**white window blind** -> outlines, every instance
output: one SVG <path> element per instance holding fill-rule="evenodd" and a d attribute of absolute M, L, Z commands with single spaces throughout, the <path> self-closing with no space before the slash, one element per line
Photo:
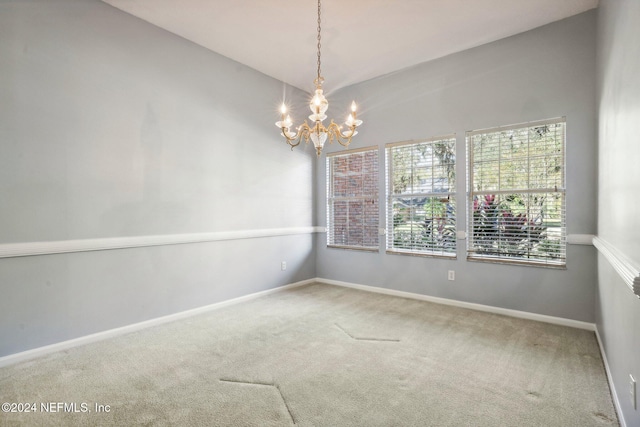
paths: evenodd
<path fill-rule="evenodd" d="M 368 148 L 366 149 L 346 151 L 327 154 L 327 245 L 333 247 L 340 247 L 353 249 L 378 250 L 379 246 L 378 230 L 379 226 L 378 175 L 378 148 Z"/>
<path fill-rule="evenodd" d="M 418 141 L 389 144 L 386 146 L 387 204 L 387 252 L 422 255 L 456 257 L 456 214 L 455 191 L 455 135 Z"/>
<path fill-rule="evenodd" d="M 468 216 L 468 259 L 487 260 L 555 266 L 564 266 L 566 262 L 565 177 L 565 118 L 478 131 L 467 132 L 469 193 Z"/>

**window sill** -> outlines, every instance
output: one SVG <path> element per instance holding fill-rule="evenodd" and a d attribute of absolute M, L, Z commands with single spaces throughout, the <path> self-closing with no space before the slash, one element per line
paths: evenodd
<path fill-rule="evenodd" d="M 351 250 L 365 252 L 375 252 L 375 253 L 379 252 L 379 248 L 363 247 L 352 246 L 332 245 L 327 245 L 326 247 L 330 249 L 336 249 Z"/>
<path fill-rule="evenodd" d="M 512 265 L 517 266 L 532 267 L 553 269 L 560 270 L 567 270 L 566 263 L 556 263 L 536 261 L 514 260 L 502 258 L 493 258 L 485 257 L 481 258 L 479 257 L 467 256 L 467 261 L 486 263 Z"/>
<path fill-rule="evenodd" d="M 435 258 L 447 259 L 452 260 L 457 259 L 457 255 L 453 253 L 452 254 L 442 253 L 435 253 L 415 251 L 405 250 L 386 250 L 386 254 L 397 255 L 403 255 L 420 257 Z"/>

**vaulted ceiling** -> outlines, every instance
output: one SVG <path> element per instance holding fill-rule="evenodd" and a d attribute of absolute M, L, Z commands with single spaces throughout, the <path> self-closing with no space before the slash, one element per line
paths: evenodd
<path fill-rule="evenodd" d="M 327 89 L 333 90 L 532 29 L 597 7 L 597 0 L 322 0 L 322 71 Z M 102 0 L 128 13 L 209 49 L 308 92 L 312 90 L 317 68 L 317 0 Z"/>

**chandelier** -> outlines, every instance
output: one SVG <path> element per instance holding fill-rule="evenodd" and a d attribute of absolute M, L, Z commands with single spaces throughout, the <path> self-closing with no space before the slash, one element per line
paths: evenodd
<path fill-rule="evenodd" d="M 283 103 L 280 110 L 282 119 L 275 124 L 282 130 L 281 134 L 292 149 L 300 144 L 303 139 L 307 144 L 311 138 L 317 154 L 319 157 L 328 137 L 330 144 L 335 140 L 345 147 L 349 145 L 353 136 L 357 134 L 356 128 L 363 123 L 357 119 L 355 101 L 351 105 L 351 112 L 345 122 L 346 129 L 342 131 L 342 126 L 337 124 L 332 119 L 327 128 L 322 122 L 327 118 L 328 101 L 323 94 L 322 85 L 324 79 L 321 75 L 321 1 L 318 0 L 317 53 L 317 77 L 314 81 L 315 87 L 315 93 L 308 105 L 312 113 L 308 118 L 312 121 L 310 126 L 305 119 L 303 124 L 297 127 L 296 132 L 290 131 L 293 124 L 291 117 L 287 113 L 287 106 Z"/>

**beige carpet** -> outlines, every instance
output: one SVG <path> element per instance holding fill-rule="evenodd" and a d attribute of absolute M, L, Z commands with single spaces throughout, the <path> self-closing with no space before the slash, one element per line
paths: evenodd
<path fill-rule="evenodd" d="M 0 402 L 36 403 L 36 413 L 0 413 L 0 425 L 114 425 L 323 426 L 618 426 L 595 336 L 593 332 L 320 284 L 292 289 L 202 315 L 0 369 Z M 50 404 L 60 412 L 42 413 L 42 402 Z M 109 406 L 109 412 L 95 412 L 96 404 Z"/>

